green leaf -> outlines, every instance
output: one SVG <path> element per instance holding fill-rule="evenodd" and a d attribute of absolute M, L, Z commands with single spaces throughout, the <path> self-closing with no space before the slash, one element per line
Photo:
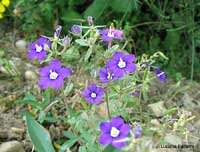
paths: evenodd
<path fill-rule="evenodd" d="M 122 150 L 114 148 L 113 146 L 109 145 L 102 151 L 105 152 L 124 152 Z"/>
<path fill-rule="evenodd" d="M 34 106 L 35 108 L 40 110 L 41 108 L 42 110 L 42 106 L 33 95 L 29 92 L 27 92 L 24 98 L 20 100 L 16 100 L 18 101 L 15 103 L 20 104 L 24 104 L 22 103 L 26 104 L 30 104 Z"/>
<path fill-rule="evenodd" d="M 39 151 L 37 152 L 55 152 L 55 151 L 51 142 L 50 136 L 47 130 L 43 127 L 28 114 L 26 114 L 26 123 L 29 136 L 36 149 Z"/>
<path fill-rule="evenodd" d="M 61 147 L 59 151 L 60 152 L 64 152 L 68 149 L 69 149 L 76 143 L 77 139 L 71 139 L 67 141 L 61 146 Z"/>
<path fill-rule="evenodd" d="M 87 152 L 86 147 L 84 146 L 80 146 L 78 152 Z"/>
<path fill-rule="evenodd" d="M 135 11 L 138 7 L 138 3 L 137 1 L 139 0 L 123 0 L 123 2 L 120 0 L 112 0 L 112 3 L 110 3 L 110 7 L 114 8 L 112 9 L 118 12 L 124 12 L 122 13 L 129 12 L 130 12 L 135 9 Z"/>
<path fill-rule="evenodd" d="M 95 0 L 86 10 L 84 13 L 84 17 L 86 18 L 88 16 L 94 16 L 92 17 L 97 18 L 101 16 L 106 8 L 107 8 L 109 3 L 110 3 L 109 0 Z"/>
<path fill-rule="evenodd" d="M 68 83 L 64 91 L 64 95 L 67 96 L 70 94 L 73 89 L 74 85 L 73 83 Z"/>
<path fill-rule="evenodd" d="M 70 139 L 74 139 L 75 137 L 74 133 L 70 131 L 63 131 L 63 135 L 68 138 Z"/>
<path fill-rule="evenodd" d="M 73 22 L 74 24 L 74 19 L 80 19 L 81 18 L 80 14 L 75 11 L 74 10 L 70 8 L 71 9 L 69 9 L 65 11 L 66 13 L 67 14 L 63 14 L 61 18 L 63 21 L 68 23 L 69 22 Z"/>
<path fill-rule="evenodd" d="M 115 45 L 112 46 L 112 47 L 107 50 L 106 51 L 105 56 L 106 56 L 116 51 L 119 47 L 119 45 L 117 44 Z"/>
<path fill-rule="evenodd" d="M 88 46 L 87 42 L 85 40 L 81 39 L 76 39 L 75 42 L 82 46 Z"/>
<path fill-rule="evenodd" d="M 86 55 L 85 56 L 84 61 L 87 62 L 92 53 L 92 49 L 93 50 L 91 46 L 87 51 Z"/>

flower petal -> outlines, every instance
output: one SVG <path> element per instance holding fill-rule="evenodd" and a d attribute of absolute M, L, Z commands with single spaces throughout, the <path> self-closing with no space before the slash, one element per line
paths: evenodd
<path fill-rule="evenodd" d="M 50 64 L 50 68 L 53 70 L 61 68 L 62 65 L 60 61 L 58 60 L 52 60 Z"/>
<path fill-rule="evenodd" d="M 48 66 L 44 66 L 46 67 L 42 67 L 39 72 L 40 74 L 40 76 L 44 77 L 48 77 L 49 75 L 50 70 Z"/>
<path fill-rule="evenodd" d="M 116 52 L 113 56 L 114 61 L 115 60 L 119 60 L 119 59 L 124 57 L 124 56 L 123 52 Z"/>
<path fill-rule="evenodd" d="M 110 122 L 101 122 L 100 125 L 100 129 L 102 133 L 109 133 L 111 129 L 111 125 Z"/>
<path fill-rule="evenodd" d="M 62 78 L 65 78 L 71 74 L 72 72 L 71 68 L 62 68 L 58 70 L 59 74 Z"/>
<path fill-rule="evenodd" d="M 134 62 L 136 58 L 135 59 L 135 55 L 131 54 L 127 55 L 122 58 L 127 62 Z"/>
<path fill-rule="evenodd" d="M 120 128 L 120 137 L 124 137 L 129 134 L 131 127 L 131 126 L 127 124 L 123 124 Z"/>
<path fill-rule="evenodd" d="M 117 128 L 117 129 L 122 125 L 124 124 L 124 120 L 119 116 L 115 117 L 111 120 L 112 127 L 113 126 Z"/>
<path fill-rule="evenodd" d="M 39 80 L 39 86 L 43 89 L 45 89 L 49 87 L 49 83 L 50 81 L 48 77 L 41 77 Z"/>
<path fill-rule="evenodd" d="M 103 145 L 107 145 L 111 143 L 112 141 L 112 137 L 108 134 L 102 134 L 99 139 L 100 143 Z"/>
<path fill-rule="evenodd" d="M 117 140 L 113 140 L 115 141 L 112 141 L 112 145 L 116 148 L 120 148 L 126 146 L 126 142 L 117 142 Z"/>
<path fill-rule="evenodd" d="M 125 69 L 126 72 L 128 72 L 132 73 L 136 71 L 136 64 L 130 63 L 128 63 Z"/>

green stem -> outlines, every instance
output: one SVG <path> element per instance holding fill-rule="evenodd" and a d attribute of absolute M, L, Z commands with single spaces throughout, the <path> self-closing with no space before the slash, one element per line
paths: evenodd
<path fill-rule="evenodd" d="M 111 121 L 111 116 L 109 107 L 109 103 L 108 92 L 108 86 L 105 91 L 106 99 L 106 103 L 108 116 Z"/>
<path fill-rule="evenodd" d="M 195 53 L 195 43 L 194 36 L 194 32 L 192 29 L 192 54 L 191 59 L 192 57 L 191 71 L 191 76 L 190 79 L 192 83 L 193 80 L 194 71 L 194 67 Z M 192 15 L 193 19 L 192 17 L 193 20 L 193 24 L 194 22 L 194 9 L 193 7 Z"/>

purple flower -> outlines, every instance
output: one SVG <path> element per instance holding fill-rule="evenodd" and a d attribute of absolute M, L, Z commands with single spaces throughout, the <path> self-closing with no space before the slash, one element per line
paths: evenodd
<path fill-rule="evenodd" d="M 54 34 L 54 38 L 59 38 L 62 28 L 62 26 L 58 25 L 57 24 Z"/>
<path fill-rule="evenodd" d="M 99 87 L 95 84 L 90 84 L 87 89 L 87 90 L 82 91 L 82 94 L 85 98 L 88 103 L 95 104 L 99 104 L 103 101 L 102 100 L 104 93 L 104 89 L 101 87 Z"/>
<path fill-rule="evenodd" d="M 140 94 L 140 92 L 139 91 L 135 91 L 129 94 L 132 96 L 139 96 Z"/>
<path fill-rule="evenodd" d="M 76 35 L 79 35 L 82 31 L 81 27 L 78 25 L 73 25 L 71 28 L 72 33 Z"/>
<path fill-rule="evenodd" d="M 136 65 L 133 63 L 131 62 L 135 61 L 135 56 L 131 54 L 128 55 L 124 55 L 123 52 L 116 52 L 113 56 L 113 58 L 106 63 L 106 67 L 112 70 L 113 71 L 115 72 L 113 73 L 117 73 L 121 74 L 121 72 L 123 76 L 124 72 L 128 72 L 131 73 L 136 71 Z"/>
<path fill-rule="evenodd" d="M 89 25 L 92 26 L 94 25 L 93 21 L 93 17 L 92 16 L 88 16 L 87 19 Z"/>
<path fill-rule="evenodd" d="M 162 71 L 158 68 L 160 67 L 155 67 L 155 72 L 157 77 L 161 82 L 166 83 L 166 77 L 167 77 L 165 72 Z"/>
<path fill-rule="evenodd" d="M 121 36 L 123 32 L 123 30 L 116 30 L 109 28 L 111 29 L 99 30 L 99 34 L 103 35 L 102 36 L 103 41 L 108 42 L 112 41 L 114 39 L 118 39 L 122 40 L 122 37 Z"/>
<path fill-rule="evenodd" d="M 63 80 L 71 74 L 72 72 L 70 68 L 64 68 L 60 67 L 62 66 L 60 61 L 58 60 L 53 60 L 52 62 L 51 60 L 50 66 L 46 66 L 41 68 L 39 74 L 40 72 L 40 77 L 41 75 L 39 82 L 40 87 L 44 89 L 50 87 L 55 88 L 57 89 L 62 87 L 64 82 Z"/>
<path fill-rule="evenodd" d="M 134 136 L 136 139 L 141 137 L 142 133 L 142 128 L 139 126 L 137 126 L 134 131 Z"/>
<path fill-rule="evenodd" d="M 120 73 L 115 73 L 112 71 L 106 68 L 101 68 L 99 72 L 100 78 L 100 80 L 101 82 L 106 84 L 110 82 L 111 81 L 116 80 L 122 77 L 123 77 L 123 73 L 118 72 Z"/>
<path fill-rule="evenodd" d="M 30 50 L 27 56 L 29 58 L 36 58 L 40 60 L 44 60 L 46 57 L 46 48 L 49 47 L 50 49 L 51 45 L 51 44 L 49 40 L 43 37 L 39 38 L 36 42 L 34 42 L 28 46 L 29 50 Z"/>
<path fill-rule="evenodd" d="M 125 141 L 117 141 L 124 139 L 129 133 L 131 128 L 130 125 L 124 123 L 123 119 L 120 117 L 119 116 L 112 118 L 113 119 L 109 122 L 101 122 L 100 126 L 101 134 L 100 139 L 99 139 L 101 144 L 104 145 L 112 144 L 114 147 L 119 148 L 123 147 L 127 144 L 126 143 Z"/>

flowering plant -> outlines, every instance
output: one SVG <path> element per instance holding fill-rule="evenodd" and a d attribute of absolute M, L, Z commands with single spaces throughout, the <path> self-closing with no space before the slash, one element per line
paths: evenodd
<path fill-rule="evenodd" d="M 121 48 L 119 44 L 126 41 L 123 36 L 125 33 L 121 29 L 117 30 L 112 27 L 103 29 L 106 26 L 95 26 L 92 17 L 88 17 L 88 26 L 73 25 L 69 34 L 62 38 L 62 26 L 57 25 L 53 37 L 43 36 L 29 45 L 28 58 L 38 60 L 41 64 L 46 64 L 40 68 L 39 73 L 40 77 L 38 83 L 41 91 L 48 95 L 47 100 L 40 104 L 38 104 L 36 99 L 32 96 L 28 103 L 32 105 L 36 110 L 28 111 L 42 123 L 49 120 L 49 116 L 60 124 L 69 126 L 63 134 L 67 140 L 59 142 L 54 142 L 54 146 L 47 152 L 55 152 L 54 148 L 63 151 L 68 150 L 72 147 L 76 147 L 80 152 L 91 151 L 106 152 L 111 147 L 107 146 L 112 144 L 111 149 L 115 148 L 127 151 L 133 150 L 142 137 L 145 131 L 147 131 L 143 122 L 147 122 L 146 118 L 151 120 L 150 115 L 154 117 L 162 117 L 166 114 L 162 112 L 157 113 L 152 109 L 155 114 L 151 115 L 148 109 L 149 103 L 148 104 L 149 91 L 151 88 L 151 84 L 154 80 L 161 85 L 165 85 L 167 81 L 166 73 L 161 70 L 156 64 L 156 60 L 160 58 L 169 59 L 161 52 L 157 52 L 150 56 L 145 54 L 139 57 L 135 54 L 130 53 L 125 50 L 126 44 Z M 29 134 L 36 149 L 41 152 L 41 144 L 45 148 L 45 144 L 51 145 L 51 142 L 47 141 L 43 143 L 38 143 L 34 139 L 35 134 L 31 131 L 35 129 L 29 123 L 34 120 L 27 113 L 26 118 Z M 58 116 L 58 110 L 55 114 L 52 108 L 63 104 L 66 109 L 66 114 L 64 111 L 64 116 Z M 131 119 L 133 110 L 135 114 L 136 121 Z M 90 73 L 85 80 L 83 72 Z M 35 127 L 40 125 L 34 121 Z"/>

